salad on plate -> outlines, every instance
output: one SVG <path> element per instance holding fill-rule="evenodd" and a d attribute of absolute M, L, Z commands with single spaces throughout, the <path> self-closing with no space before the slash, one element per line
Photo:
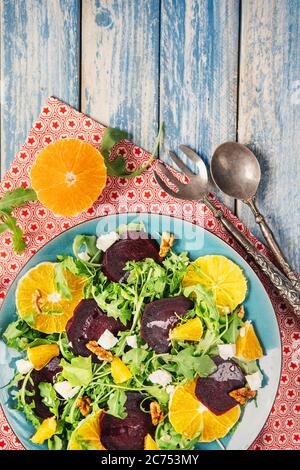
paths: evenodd
<path fill-rule="evenodd" d="M 49 450 L 147 450 L 192 449 L 199 443 L 215 441 L 222 447 L 221 439 L 236 429 L 248 400 L 256 400 L 263 377 L 257 361 L 263 356 L 263 350 L 243 303 L 247 294 L 247 281 L 240 267 L 225 256 L 206 254 L 191 262 L 187 252 L 176 253 L 176 242 L 172 233 L 162 232 L 160 244 L 146 233 L 142 226 L 129 224 L 105 235 L 76 235 L 73 244 L 73 257 L 57 252 L 57 262 L 43 262 L 30 269 L 19 281 L 16 292 L 17 320 L 9 324 L 3 335 L 6 344 L 24 355 L 16 363 L 15 375 L 8 385 L 16 407 L 36 429 L 30 440 L 37 445 L 47 443 Z"/>

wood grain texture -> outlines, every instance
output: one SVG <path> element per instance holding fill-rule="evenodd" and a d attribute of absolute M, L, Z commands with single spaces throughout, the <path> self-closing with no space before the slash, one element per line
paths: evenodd
<path fill-rule="evenodd" d="M 215 148 L 224 141 L 236 139 L 237 84 L 238 70 L 239 10 L 239 2 L 235 0 L 162 0 L 161 26 L 160 99 L 160 118 L 165 122 L 165 137 L 161 152 L 161 158 L 167 158 L 166 152 L 169 148 L 175 149 L 182 143 L 191 146 L 208 162 Z M 226 203 L 233 208 L 233 200 L 226 199 Z"/>
<path fill-rule="evenodd" d="M 159 0 L 83 0 L 82 5 L 82 110 L 103 124 L 129 131 L 133 141 L 148 150 L 153 149 L 158 127 L 158 86 L 159 42 Z"/>
<path fill-rule="evenodd" d="M 11 162 L 27 134 L 38 114 L 44 101 L 48 96 L 53 95 L 77 107 L 78 103 L 79 63 L 79 29 L 80 21 L 79 0 L 1 0 L 1 151 L 2 175 Z"/>
<path fill-rule="evenodd" d="M 299 187 L 300 171 L 300 134 L 299 130 L 300 116 L 300 27 L 299 23 L 300 11 L 300 0 L 248 0 L 242 2 L 242 19 L 239 118 L 238 133 L 239 141 L 250 146 L 260 161 L 262 172 L 262 179 L 257 198 L 257 204 L 267 219 L 290 262 L 296 269 L 300 270 L 300 251 Z M 243 204 L 239 203 L 238 214 L 244 221 L 248 221 L 251 230 L 261 238 L 260 232 L 255 225 L 254 218 Z"/>

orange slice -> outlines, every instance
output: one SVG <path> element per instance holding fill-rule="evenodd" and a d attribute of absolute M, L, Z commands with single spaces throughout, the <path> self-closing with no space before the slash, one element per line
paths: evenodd
<path fill-rule="evenodd" d="M 182 283 L 184 287 L 193 285 L 200 284 L 212 290 L 217 307 L 226 314 L 230 312 L 238 305 L 244 301 L 247 290 L 247 282 L 240 267 L 226 257 L 217 255 L 208 255 L 197 259 L 189 265 L 188 271 L 185 275 Z"/>
<path fill-rule="evenodd" d="M 33 364 L 34 369 L 39 370 L 46 366 L 50 361 L 53 357 L 59 356 L 60 351 L 57 344 L 46 344 L 31 348 L 27 350 L 27 354 L 29 361 Z"/>
<path fill-rule="evenodd" d="M 72 295 L 72 300 L 66 299 L 59 294 L 56 289 L 54 280 L 55 268 L 55 263 L 45 262 L 36 266 L 27 272 L 20 280 L 17 287 L 16 296 L 16 304 L 17 310 L 21 318 L 28 322 L 32 328 L 47 334 L 56 333 L 64 331 L 68 320 L 72 317 L 74 309 L 83 297 L 83 290 L 86 278 L 73 275 L 70 271 L 65 271 L 65 276 Z"/>
<path fill-rule="evenodd" d="M 148 434 L 145 436 L 144 449 L 145 450 L 159 450 L 159 448 L 156 443 L 155 441 L 150 434 Z"/>
<path fill-rule="evenodd" d="M 131 378 L 132 378 L 132 374 L 128 367 L 127 366 L 120 358 L 116 357 L 114 357 L 111 364 L 111 374 L 115 383 L 118 384 L 125 382 Z"/>
<path fill-rule="evenodd" d="M 107 173 L 103 157 L 97 149 L 90 144 L 81 141 L 77 139 L 63 139 L 49 145 L 42 150 L 37 157 L 30 174 L 32 187 L 36 190 L 40 202 L 56 214 L 64 216 L 75 216 L 87 209 L 95 202 L 101 193 L 106 183 Z"/>
<path fill-rule="evenodd" d="M 57 424 L 55 416 L 52 416 L 52 417 L 44 419 L 42 423 L 39 427 L 34 435 L 32 436 L 31 441 L 36 444 L 42 444 L 46 441 L 45 440 L 49 439 L 55 434 L 57 426 Z"/>
<path fill-rule="evenodd" d="M 217 416 L 205 407 L 196 397 L 195 393 L 196 379 L 177 388 L 171 398 L 169 408 L 169 419 L 176 432 L 181 434 L 188 439 L 192 439 L 196 434 L 201 433 L 199 440 L 201 442 L 209 442 L 224 437 L 239 419 L 240 415 L 240 406 L 238 405 L 222 415 Z"/>
<path fill-rule="evenodd" d="M 263 351 L 254 329 L 253 325 L 248 321 L 244 325 L 245 331 L 243 336 L 239 336 L 236 343 L 236 356 L 240 358 L 247 360 L 245 361 L 250 361 L 258 359 L 263 356 Z"/>
<path fill-rule="evenodd" d="M 81 421 L 77 427 L 72 433 L 69 441 L 68 450 L 106 450 L 102 444 L 100 440 L 101 428 L 101 424 L 102 410 L 90 415 L 82 421 Z"/>
<path fill-rule="evenodd" d="M 196 397 L 195 394 L 195 381 L 190 381 L 184 385 L 176 388 L 170 400 L 169 407 L 169 419 L 176 432 L 189 439 L 191 439 L 202 430 L 202 405 Z"/>
<path fill-rule="evenodd" d="M 171 339 L 177 340 L 190 341 L 198 341 L 202 338 L 203 329 L 201 321 L 198 317 L 197 317 L 187 321 L 187 322 L 174 328 L 171 332 L 170 335 Z"/>

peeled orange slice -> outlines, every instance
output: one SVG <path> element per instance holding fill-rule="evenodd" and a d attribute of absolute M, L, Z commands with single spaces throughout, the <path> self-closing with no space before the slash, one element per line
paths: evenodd
<path fill-rule="evenodd" d="M 55 286 L 55 263 L 45 262 L 36 266 L 27 272 L 20 280 L 17 287 L 16 296 L 16 304 L 17 310 L 21 318 L 28 322 L 32 328 L 44 333 L 56 333 L 64 331 L 69 318 L 72 317 L 74 309 L 83 297 L 83 290 L 86 278 L 73 275 L 70 271 L 65 271 L 65 276 L 73 298 L 70 301 L 59 294 Z"/>
<path fill-rule="evenodd" d="M 180 433 L 185 437 L 191 439 L 197 434 L 201 433 L 199 440 L 201 442 L 209 442 L 224 437 L 239 419 L 240 415 L 240 406 L 238 405 L 222 415 L 217 416 L 205 407 L 196 397 L 195 392 L 196 381 L 193 380 L 177 388 L 171 398 L 169 408 L 169 419 L 176 432 Z"/>
<path fill-rule="evenodd" d="M 46 147 L 39 153 L 33 166 L 30 175 L 32 186 L 36 191 L 40 202 L 56 214 L 64 216 L 75 216 L 87 209 L 95 202 L 101 193 L 106 183 L 107 173 L 104 159 L 98 150 L 90 144 L 81 141 L 77 139 L 62 139 Z"/>
<path fill-rule="evenodd" d="M 49 439 L 55 434 L 57 426 L 57 424 L 55 416 L 52 416 L 52 417 L 44 419 L 42 423 L 39 427 L 34 435 L 32 436 L 31 441 L 36 444 L 42 444 L 46 441 L 45 440 Z"/>
<path fill-rule="evenodd" d="M 101 428 L 101 424 L 102 410 L 101 410 L 89 416 L 79 423 L 78 427 L 72 432 L 68 446 L 68 450 L 106 450 L 102 444 L 100 440 Z"/>
<path fill-rule="evenodd" d="M 187 322 L 174 328 L 171 332 L 170 335 L 171 339 L 177 340 L 190 341 L 199 341 L 202 335 L 203 331 L 201 320 L 197 317 L 187 321 Z"/>
<path fill-rule="evenodd" d="M 253 325 L 247 320 L 244 327 L 245 328 L 243 336 L 239 335 L 236 344 L 236 356 L 240 358 L 247 360 L 245 361 L 250 361 L 258 359 L 263 356 L 263 351 L 254 329 Z"/>
<path fill-rule="evenodd" d="M 228 313 L 233 310 L 236 306 L 244 301 L 247 290 L 247 282 L 240 267 L 226 257 L 218 255 L 209 255 L 199 258 L 190 264 L 188 270 L 183 279 L 183 287 L 200 284 L 212 290 L 217 307 L 222 311 Z"/>
<path fill-rule="evenodd" d="M 33 364 L 34 369 L 39 370 L 46 366 L 50 362 L 53 357 L 59 356 L 60 351 L 57 344 L 44 344 L 46 345 L 41 345 L 31 348 L 27 349 L 27 354 L 29 361 Z"/>
<path fill-rule="evenodd" d="M 190 381 L 184 385 L 176 388 L 170 400 L 169 407 L 169 419 L 176 432 L 189 439 L 191 439 L 202 430 L 202 405 L 196 397 L 195 394 L 195 381 Z"/>
<path fill-rule="evenodd" d="M 156 443 L 155 441 L 150 434 L 147 434 L 145 437 L 144 451 L 145 450 L 159 450 L 159 448 Z"/>
<path fill-rule="evenodd" d="M 239 404 L 233 408 L 226 412 L 221 415 L 216 415 L 206 408 L 207 409 L 203 409 L 202 418 L 203 416 L 203 429 L 200 437 L 198 442 L 210 442 L 225 437 L 233 426 L 235 425 L 239 418 L 241 413 Z"/>
<path fill-rule="evenodd" d="M 131 378 L 132 378 L 132 374 L 128 367 L 127 366 L 120 358 L 116 357 L 114 357 L 111 364 L 111 374 L 115 383 L 118 384 L 125 382 Z"/>

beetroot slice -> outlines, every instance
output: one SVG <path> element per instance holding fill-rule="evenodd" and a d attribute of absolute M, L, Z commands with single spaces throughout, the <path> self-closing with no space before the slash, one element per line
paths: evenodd
<path fill-rule="evenodd" d="M 55 357 L 42 369 L 38 371 L 34 369 L 31 374 L 31 378 L 33 382 L 33 386 L 29 381 L 26 388 L 30 392 L 34 392 L 33 396 L 26 396 L 26 403 L 30 404 L 34 399 L 35 405 L 34 410 L 37 416 L 44 419 L 53 415 L 48 408 L 42 401 L 42 399 L 39 388 L 39 384 L 42 382 L 47 382 L 53 384 L 56 376 L 58 374 L 62 371 L 62 367 L 60 366 L 60 362 L 61 358 Z M 19 384 L 22 385 L 22 383 Z"/>
<path fill-rule="evenodd" d="M 181 317 L 183 317 L 187 312 L 193 308 L 193 302 L 182 295 L 174 298 L 165 298 L 154 301 L 146 305 L 141 320 L 141 336 L 148 345 L 157 353 L 164 353 L 169 351 L 171 344 L 169 337 L 170 329 L 174 328 L 178 323 Z"/>
<path fill-rule="evenodd" d="M 224 360 L 218 356 L 213 359 L 218 369 L 209 376 L 205 378 L 198 377 L 195 392 L 197 397 L 201 402 L 205 406 L 216 415 L 220 415 L 237 405 L 237 402 L 227 394 L 232 391 L 245 386 L 246 383 L 245 376 L 239 365 L 232 360 Z"/>
<path fill-rule="evenodd" d="M 82 300 L 77 306 L 74 311 L 73 317 L 67 322 L 66 330 L 69 342 L 71 342 L 73 354 L 88 357 L 91 353 L 86 347 L 86 343 L 95 340 L 97 341 L 104 332 L 107 329 L 115 335 L 121 330 L 127 329 L 120 321 L 108 316 L 100 309 L 95 300 L 91 299 L 86 300 Z M 92 358 L 94 362 L 100 362 L 93 353 Z"/>
<path fill-rule="evenodd" d="M 102 270 L 109 280 L 115 282 L 119 282 L 122 278 L 126 277 L 126 273 L 123 269 L 128 261 L 140 261 L 146 258 L 153 258 L 158 263 L 162 262 L 159 253 L 159 247 L 156 241 L 150 238 L 149 235 L 144 232 L 139 232 L 131 231 L 126 233 L 125 238 L 114 243 L 104 254 L 102 262 Z"/>
<path fill-rule="evenodd" d="M 104 413 L 101 423 L 101 443 L 109 450 L 144 450 L 144 438 L 148 433 L 152 436 L 154 436 L 155 429 L 152 423 L 150 414 L 142 411 L 140 407 L 140 404 L 144 397 L 138 393 L 134 392 L 127 392 L 127 400 L 125 404 L 127 415 L 124 419 L 117 418 L 109 414 Z M 143 408 L 147 410 L 147 402 L 143 402 Z"/>

